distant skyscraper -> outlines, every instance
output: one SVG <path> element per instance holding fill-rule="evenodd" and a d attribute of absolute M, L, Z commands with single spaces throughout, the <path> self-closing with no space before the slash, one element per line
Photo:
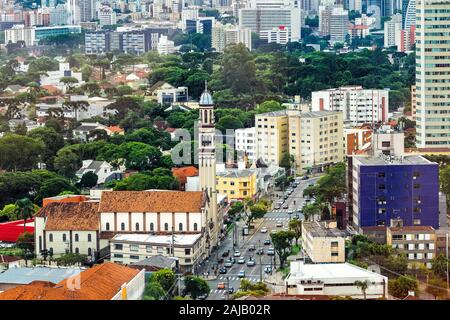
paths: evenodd
<path fill-rule="evenodd" d="M 68 22 L 69 25 L 78 25 L 80 22 L 80 8 L 77 3 L 77 0 L 67 0 L 65 6 L 66 4 L 66 9 L 68 13 L 69 17 Z"/>
<path fill-rule="evenodd" d="M 333 44 L 339 42 L 344 42 L 347 35 L 349 31 L 349 26 L 348 11 L 343 9 L 343 6 L 337 6 L 332 9 L 330 20 L 330 43 Z"/>
<path fill-rule="evenodd" d="M 416 126 L 416 145 L 420 148 L 429 148 L 450 147 L 450 29 L 448 28 L 450 7 L 450 2 L 441 0 L 416 0 L 416 91 L 417 95 Z"/>
<path fill-rule="evenodd" d="M 94 0 L 77 0 L 77 2 L 76 2 L 79 7 L 80 13 L 80 21 L 83 22 L 88 22 L 92 20 L 95 16 L 95 12 L 96 12 L 95 8 L 95 4 Z"/>
<path fill-rule="evenodd" d="M 416 24 L 416 7 L 415 9 L 416 0 L 403 0 L 402 7 L 402 28 L 405 29 L 409 29 Z"/>

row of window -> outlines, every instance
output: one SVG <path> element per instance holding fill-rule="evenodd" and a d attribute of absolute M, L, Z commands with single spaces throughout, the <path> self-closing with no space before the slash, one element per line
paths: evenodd
<path fill-rule="evenodd" d="M 179 223 L 178 226 L 178 231 L 185 231 L 183 223 Z M 155 226 L 153 222 L 149 224 L 149 231 L 155 231 Z M 122 231 L 126 231 L 126 227 L 125 223 L 122 222 L 120 225 L 120 230 Z M 110 231 L 110 224 L 108 221 L 105 225 L 105 229 L 106 231 Z M 140 231 L 140 225 L 139 223 L 135 223 L 135 231 Z M 164 223 L 164 231 L 169 231 L 169 225 L 168 223 Z M 195 223 L 193 225 L 193 231 L 198 231 L 198 225 L 199 224 Z"/>
<path fill-rule="evenodd" d="M 74 234 L 74 242 L 79 242 L 80 240 L 79 234 L 75 233 L 77 234 Z M 62 235 L 62 240 L 63 242 L 67 242 L 67 235 L 68 234 L 64 233 Z M 52 233 L 49 233 L 49 242 L 53 242 L 54 241 L 54 237 Z M 92 242 L 92 235 L 90 234 L 87 235 L 87 240 L 88 242 Z"/>

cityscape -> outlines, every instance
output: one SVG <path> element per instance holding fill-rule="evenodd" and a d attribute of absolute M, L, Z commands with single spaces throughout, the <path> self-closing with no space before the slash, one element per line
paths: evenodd
<path fill-rule="evenodd" d="M 0 5 L 0 300 L 113 300 L 186 301 L 177 314 L 213 317 L 219 309 L 188 309 L 190 301 L 206 306 L 216 301 L 241 304 L 235 315 L 270 315 L 270 301 L 353 300 L 357 304 L 367 300 L 450 300 L 449 257 L 450 205 L 450 0 L 1 0 Z"/>

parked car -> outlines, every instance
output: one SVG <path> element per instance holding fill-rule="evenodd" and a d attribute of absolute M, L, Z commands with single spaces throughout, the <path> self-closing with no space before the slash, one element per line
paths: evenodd
<path fill-rule="evenodd" d="M 271 243 L 270 239 L 265 239 L 264 241 L 264 245 L 270 245 Z"/>
<path fill-rule="evenodd" d="M 225 286 L 225 282 L 219 282 L 217 286 L 217 289 L 225 289 L 226 285 Z"/>
<path fill-rule="evenodd" d="M 235 250 L 237 251 L 234 251 L 234 257 L 239 257 L 241 254 L 239 250 Z"/>
<path fill-rule="evenodd" d="M 219 269 L 219 273 L 222 274 L 226 274 L 227 272 L 227 271 L 226 267 L 222 267 Z"/>
<path fill-rule="evenodd" d="M 264 249 L 262 248 L 258 248 L 260 249 L 256 251 L 256 254 L 261 255 L 265 254 L 264 253 Z"/>
<path fill-rule="evenodd" d="M 206 300 L 206 299 L 208 296 L 208 294 L 203 294 L 199 296 L 198 295 L 197 300 Z"/>
<path fill-rule="evenodd" d="M 245 264 L 245 262 L 246 262 L 244 257 L 240 257 L 238 261 L 238 264 Z"/>
<path fill-rule="evenodd" d="M 277 210 L 281 209 L 281 204 L 277 203 L 276 205 L 275 203 L 274 209 Z"/>
<path fill-rule="evenodd" d="M 247 266 L 251 267 L 254 266 L 255 266 L 255 260 L 252 259 L 254 258 L 249 258 L 249 260 L 247 262 Z"/>
<path fill-rule="evenodd" d="M 271 256 L 275 255 L 275 253 L 274 248 L 269 248 L 267 251 L 267 255 Z"/>
<path fill-rule="evenodd" d="M 260 232 L 263 233 L 267 233 L 268 229 L 266 227 L 262 227 L 264 228 L 261 228 Z"/>
<path fill-rule="evenodd" d="M 243 270 L 239 272 L 238 275 L 239 278 L 245 278 L 245 270 L 244 272 Z"/>
<path fill-rule="evenodd" d="M 232 266 L 233 265 L 231 261 L 226 261 L 224 265 L 226 268 L 231 268 Z"/>
<path fill-rule="evenodd" d="M 272 271 L 272 267 L 271 266 L 267 266 L 264 268 L 264 272 L 267 273 L 271 273 Z"/>

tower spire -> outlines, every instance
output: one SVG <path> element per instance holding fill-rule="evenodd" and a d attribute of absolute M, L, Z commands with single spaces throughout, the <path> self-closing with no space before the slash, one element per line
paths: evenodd
<path fill-rule="evenodd" d="M 205 92 L 209 91 L 208 90 L 207 84 L 207 80 L 205 80 Z"/>

